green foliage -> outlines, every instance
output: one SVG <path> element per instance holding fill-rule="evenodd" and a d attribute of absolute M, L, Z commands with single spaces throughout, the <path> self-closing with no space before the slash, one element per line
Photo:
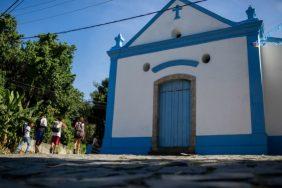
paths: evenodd
<path fill-rule="evenodd" d="M 44 100 L 41 110 L 46 112 L 47 107 L 55 109 L 54 114 L 62 116 L 76 116 L 80 107 L 83 105 L 83 94 L 73 87 L 75 76 L 71 71 L 72 65 L 71 67 L 75 46 L 58 42 L 56 35 L 50 34 L 45 35 L 41 35 L 38 41 L 28 41 L 24 49 L 26 66 L 22 69 L 23 73 L 23 80 L 29 85 L 33 85 L 33 88 L 22 89 L 23 91 L 28 97 L 25 102 L 26 106 L 32 105 L 39 100 Z"/>
<path fill-rule="evenodd" d="M 102 82 L 101 83 L 95 82 L 94 85 L 96 89 L 90 94 L 91 97 L 94 103 L 106 103 L 107 101 L 108 87 L 109 81 L 107 77 L 106 79 L 102 80 Z"/>
<path fill-rule="evenodd" d="M 72 121 L 69 119 L 65 119 L 63 120 L 64 122 L 67 126 L 67 128 L 63 129 L 61 140 L 61 143 L 64 145 L 69 145 L 73 143 L 74 139 L 74 130 L 72 126 Z"/>
<path fill-rule="evenodd" d="M 103 82 L 99 83 L 94 83 L 95 89 L 91 94 L 93 106 L 92 107 L 92 112 L 94 116 L 94 122 L 96 125 L 98 121 L 102 121 L 105 120 L 106 110 L 107 99 L 108 91 L 108 85 L 109 81 L 108 78 L 105 79 L 101 81 Z"/>
<path fill-rule="evenodd" d="M 5 87 L 4 86 L 5 82 L 5 78 L 4 71 L 3 73 L 0 69 L 0 96 L 4 95 L 5 91 Z"/>
<path fill-rule="evenodd" d="M 14 149 L 15 146 L 19 140 L 20 136 L 16 134 L 18 134 L 18 130 L 22 127 L 23 123 L 28 121 L 29 119 L 33 119 L 34 122 L 33 116 L 41 103 L 42 102 L 39 102 L 34 106 L 31 108 L 24 108 L 22 105 L 22 101 L 24 97 L 24 96 L 19 94 L 18 92 L 14 93 L 13 91 L 11 92 L 7 91 L 4 93 L 5 94 L 0 96 L 0 140 L 2 144 L 11 149 Z"/>
<path fill-rule="evenodd" d="M 71 72 L 72 68 L 73 57 L 75 52 L 75 46 L 58 40 L 57 35 L 51 34 L 42 34 L 39 39 L 25 42 L 20 39 L 22 36 L 17 31 L 17 22 L 11 15 L 6 15 L 0 18 L 0 92 L 1 110 L 0 114 L 1 132 L 2 139 L 6 137 L 14 142 L 19 141 L 16 137 L 16 128 L 23 123 L 24 119 L 33 116 L 39 116 L 39 112 L 43 112 L 47 116 L 50 127 L 53 123 L 55 117 L 59 116 L 64 117 L 69 128 L 64 131 L 64 137 L 62 141 L 67 144 L 71 143 L 73 138 L 73 133 L 70 121 L 79 116 L 85 106 L 83 99 L 83 94 L 73 86 L 75 75 Z M 51 138 L 51 131 L 48 127 L 44 140 L 46 142 L 50 142 Z M 8 100 L 9 96 L 13 101 Z"/>
<path fill-rule="evenodd" d="M 20 40 L 21 35 L 17 33 L 16 26 L 16 22 L 14 18 L 8 15 L 0 19 L 0 61 L 1 63 L 0 70 L 5 73 L 6 77 L 5 87 L 10 90 L 15 90 L 24 95 L 23 106 L 27 107 L 35 105 L 38 101 L 43 100 L 40 110 L 47 114 L 51 109 L 53 115 L 73 117 L 78 115 L 79 111 L 83 104 L 83 94 L 73 87 L 73 83 L 75 79 L 75 75 L 71 71 L 73 58 L 75 50 L 75 46 L 62 42 L 58 42 L 57 35 L 51 34 L 43 34 L 36 40 L 24 42 Z"/>
<path fill-rule="evenodd" d="M 108 86 L 109 82 L 108 78 L 106 78 L 100 83 L 94 83 L 95 89 L 91 94 L 92 102 L 93 104 L 87 106 L 92 110 L 89 110 L 91 114 L 90 123 L 94 123 L 95 125 L 95 130 L 92 139 L 93 141 L 93 137 L 97 138 L 98 139 L 100 144 L 102 144 L 102 140 L 103 140 L 105 126 L 106 110 L 107 99 L 108 91 Z"/>
<path fill-rule="evenodd" d="M 96 130 L 96 126 L 93 124 L 89 124 L 85 126 L 85 143 L 92 144 L 93 142 L 93 135 L 94 135 Z"/>

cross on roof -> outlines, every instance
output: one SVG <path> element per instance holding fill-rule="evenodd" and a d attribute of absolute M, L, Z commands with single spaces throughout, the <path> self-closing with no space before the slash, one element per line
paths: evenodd
<path fill-rule="evenodd" d="M 180 10 L 182 10 L 182 7 L 178 5 L 177 5 L 172 9 L 173 11 L 174 13 L 175 11 L 175 18 L 173 19 L 180 19 Z"/>

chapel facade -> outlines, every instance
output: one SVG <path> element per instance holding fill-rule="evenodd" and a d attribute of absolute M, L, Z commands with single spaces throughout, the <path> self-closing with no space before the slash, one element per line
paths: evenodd
<path fill-rule="evenodd" d="M 281 39 L 270 37 L 265 37 L 263 31 L 263 21 L 256 18 L 254 9 L 250 6 L 247 11 L 247 19 L 240 22 L 233 22 L 187 0 L 172 0 L 147 23 L 133 38 L 123 45 L 124 40 L 121 35 L 116 37 L 116 45 L 108 53 L 111 60 L 109 90 L 107 105 L 106 129 L 101 153 L 126 154 L 172 153 L 221 154 L 275 154 L 282 153 L 282 102 L 281 98 L 282 94 L 282 54 Z"/>

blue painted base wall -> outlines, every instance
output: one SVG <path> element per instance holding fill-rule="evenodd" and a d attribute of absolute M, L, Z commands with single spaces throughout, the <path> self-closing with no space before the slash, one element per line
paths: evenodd
<path fill-rule="evenodd" d="M 129 137 L 125 138 L 112 138 L 110 139 L 111 141 L 104 144 L 103 144 L 102 148 L 101 153 L 106 154 L 128 154 L 143 155 L 147 155 L 151 150 L 151 145 L 152 141 L 151 137 Z"/>
<path fill-rule="evenodd" d="M 196 153 L 199 154 L 267 154 L 267 136 L 263 134 L 252 134 L 248 135 L 229 135 L 207 136 L 197 136 L 196 139 Z"/>
<path fill-rule="evenodd" d="M 269 136 L 268 139 L 268 153 L 272 155 L 282 155 L 282 136 Z"/>
<path fill-rule="evenodd" d="M 227 135 L 205 136 L 196 136 L 196 154 L 250 154 L 268 154 L 269 140 L 266 135 L 262 134 L 248 135 Z M 104 145 L 100 153 L 109 154 L 133 154 L 146 155 L 151 151 L 152 143 L 151 137 L 132 137 L 130 138 L 112 138 L 110 143 Z M 279 138 L 271 138 L 271 142 L 277 144 L 277 147 L 272 147 L 275 152 L 280 142 L 280 148 L 282 148 L 282 137 Z"/>

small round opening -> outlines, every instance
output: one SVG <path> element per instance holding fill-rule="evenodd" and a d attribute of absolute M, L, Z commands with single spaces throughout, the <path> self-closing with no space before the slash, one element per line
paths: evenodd
<path fill-rule="evenodd" d="M 180 38 L 182 35 L 180 31 L 181 30 L 175 29 L 172 31 L 172 37 L 175 38 Z"/>
<path fill-rule="evenodd" d="M 210 55 L 208 54 L 204 54 L 202 57 L 202 62 L 205 63 L 209 63 L 211 59 Z"/>
<path fill-rule="evenodd" d="M 150 64 L 149 63 L 145 63 L 143 66 L 143 71 L 146 72 L 150 70 Z"/>

